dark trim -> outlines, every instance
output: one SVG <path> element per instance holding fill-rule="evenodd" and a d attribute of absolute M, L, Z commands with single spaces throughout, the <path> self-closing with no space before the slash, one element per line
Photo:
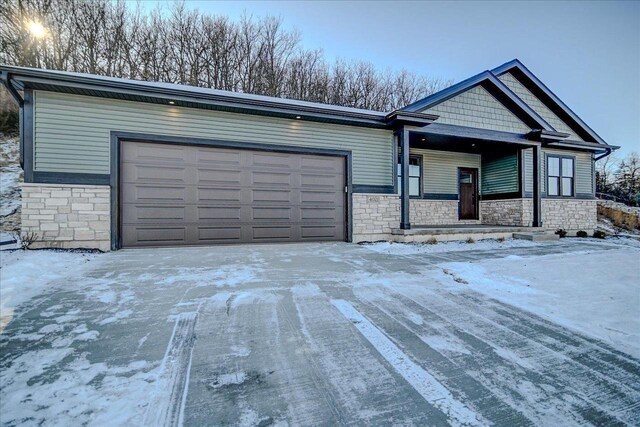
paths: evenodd
<path fill-rule="evenodd" d="M 402 130 L 398 132 L 398 136 L 401 148 L 400 152 L 401 164 L 401 190 L 400 194 L 401 204 L 400 229 L 411 229 L 410 218 L 410 208 L 409 185 L 409 166 L 410 152 L 409 131 L 403 128 Z"/>
<path fill-rule="evenodd" d="M 560 118 L 567 123 L 572 130 L 585 139 L 591 139 L 607 147 L 607 143 L 594 131 L 576 114 L 565 104 L 525 66 L 517 59 L 515 59 L 491 70 L 497 75 L 501 75 L 509 72 L 526 87 Z"/>
<path fill-rule="evenodd" d="M 29 183 L 34 182 L 34 128 L 34 99 L 32 90 L 28 89 L 24 89 L 24 103 L 22 117 L 23 115 L 21 134 L 22 156 L 24 175 L 24 182 Z"/>
<path fill-rule="evenodd" d="M 529 106 L 525 103 L 494 75 L 489 71 L 485 71 L 463 81 L 442 90 L 402 108 L 401 111 L 414 112 L 425 110 L 448 100 L 478 85 L 482 85 L 508 109 L 529 126 L 533 128 L 541 128 L 547 130 L 554 130 L 551 125 L 547 122 Z"/>
<path fill-rule="evenodd" d="M 352 152 L 348 150 L 340 150 L 302 147 L 298 146 L 285 146 L 269 144 L 260 144 L 245 142 L 194 138 L 112 131 L 110 135 L 110 165 L 111 171 L 110 176 L 111 198 L 111 250 L 121 249 L 120 228 L 120 193 L 119 189 L 120 169 L 120 154 L 122 142 L 146 142 L 164 144 L 198 146 L 222 148 L 231 148 L 262 151 L 321 155 L 345 157 L 345 174 L 347 194 L 346 213 L 346 227 L 345 240 L 349 242 L 353 241 L 353 229 L 352 212 L 353 208 L 352 197 L 353 188 L 352 179 Z"/>
<path fill-rule="evenodd" d="M 596 179 L 595 158 L 595 154 L 593 152 L 591 155 L 591 163 L 592 183 L 592 194 L 595 198 L 596 192 L 596 188 L 597 184 Z"/>
<path fill-rule="evenodd" d="M 541 175 L 541 171 L 542 151 L 540 146 L 535 146 L 533 150 L 533 165 L 532 169 L 533 175 L 533 193 L 532 226 L 535 227 L 541 227 L 542 225 L 541 189 L 540 183 Z"/>
<path fill-rule="evenodd" d="M 525 149 L 519 149 L 517 158 L 518 162 L 518 189 L 519 197 L 523 197 L 525 192 L 526 180 L 526 176 L 525 153 Z"/>
<path fill-rule="evenodd" d="M 547 198 L 557 198 L 568 199 L 573 198 L 577 194 L 576 189 L 577 180 L 576 171 L 576 157 L 572 155 L 563 155 L 552 153 L 544 152 L 545 176 L 545 185 L 544 187 Z M 548 189 L 549 167 L 548 160 L 550 158 L 559 158 L 559 170 L 560 174 L 559 179 L 560 179 L 559 186 L 559 195 L 555 196 L 548 196 Z M 571 159 L 573 167 L 572 176 L 572 193 L 569 197 L 562 194 L 562 159 Z"/>
<path fill-rule="evenodd" d="M 382 185 L 373 185 L 353 184 L 352 189 L 352 193 L 368 193 L 389 194 L 396 194 L 394 186 Z"/>
<path fill-rule="evenodd" d="M 522 194 L 518 191 L 518 192 L 499 193 L 491 194 L 481 195 L 480 200 L 483 201 L 497 200 L 512 199 L 516 199 L 523 198 Z"/>
<path fill-rule="evenodd" d="M 479 168 L 463 167 L 458 167 L 457 170 L 458 203 L 458 220 L 479 220 L 479 205 L 480 197 L 479 193 L 480 189 L 479 181 L 480 177 L 480 173 Z M 474 193 L 474 197 L 475 201 L 474 206 L 474 218 L 461 218 L 461 204 L 462 200 L 460 188 L 460 175 L 462 171 L 469 171 L 473 174 Z"/>
<path fill-rule="evenodd" d="M 588 193 L 580 193 L 573 197 L 563 197 L 547 196 L 545 192 L 541 194 L 541 199 L 564 200 L 570 201 L 571 200 L 594 200 L 598 198 L 593 195 Z M 526 192 L 523 198 L 531 199 L 534 195 L 530 192 Z"/>
<path fill-rule="evenodd" d="M 393 146 L 392 169 L 393 191 L 394 194 L 399 194 L 399 190 L 397 181 L 397 168 L 399 156 L 399 141 L 397 133 L 393 133 Z"/>
<path fill-rule="evenodd" d="M 109 174 L 72 173 L 52 172 L 39 172 L 37 171 L 33 173 L 33 183 L 65 184 L 106 185 L 110 185 L 110 178 Z"/>
<path fill-rule="evenodd" d="M 181 106 L 218 110 L 295 119 L 298 115 L 304 120 L 331 122 L 340 124 L 369 127 L 390 128 L 385 119 L 388 113 L 369 110 L 342 107 L 325 104 L 284 99 L 275 97 L 261 96 L 218 90 L 211 90 L 183 85 L 167 85 L 156 82 L 148 82 L 48 70 L 0 65 L 0 71 L 12 74 L 13 78 L 20 86 L 43 90 L 81 94 L 92 96 L 167 104 L 170 100 Z M 428 115 L 422 118 L 428 120 Z"/>
<path fill-rule="evenodd" d="M 455 138 L 459 138 L 478 141 L 486 141 L 494 143 L 499 142 L 503 142 L 509 144 L 515 144 L 519 146 L 525 146 L 530 147 L 541 144 L 540 142 L 527 139 L 525 135 L 514 133 L 455 125 L 440 123 L 436 122 L 426 127 L 419 129 L 411 130 L 412 133 L 416 133 L 427 137 L 432 136 L 443 136 Z"/>
<path fill-rule="evenodd" d="M 425 193 L 422 195 L 422 199 L 429 200 L 456 200 L 460 199 L 458 194 L 448 193 Z"/>
<path fill-rule="evenodd" d="M 439 115 L 417 112 L 411 111 L 395 110 L 387 115 L 385 118 L 387 125 L 393 128 L 400 128 L 403 126 L 417 126 L 422 127 L 430 124 L 439 118 Z"/>

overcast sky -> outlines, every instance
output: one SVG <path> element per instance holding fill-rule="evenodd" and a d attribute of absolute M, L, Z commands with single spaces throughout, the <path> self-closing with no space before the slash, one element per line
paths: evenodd
<path fill-rule="evenodd" d="M 236 19 L 245 11 L 257 17 L 268 15 L 282 16 L 286 28 L 296 28 L 302 32 L 302 44 L 308 48 L 322 48 L 328 60 L 337 58 L 369 60 L 380 68 L 406 69 L 418 73 L 452 79 L 459 81 L 517 57 L 609 144 L 622 146 L 621 154 L 640 149 L 640 1 L 578 2 L 479 2 L 310 2 L 276 1 L 242 2 L 186 1 L 190 7 Z M 149 0 L 144 6 L 151 8 L 157 1 Z"/>

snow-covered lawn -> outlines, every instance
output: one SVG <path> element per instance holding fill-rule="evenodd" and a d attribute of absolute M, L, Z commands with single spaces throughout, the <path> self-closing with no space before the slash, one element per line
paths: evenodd
<path fill-rule="evenodd" d="M 20 205 L 20 190 L 19 185 L 22 179 L 22 170 L 18 161 L 19 151 L 19 137 L 6 137 L 0 133 L 0 217 L 13 213 Z"/>
<path fill-rule="evenodd" d="M 640 358 L 640 250 L 624 249 L 614 251 L 585 253 L 573 256 L 561 255 L 551 255 L 531 258 L 515 256 L 505 258 L 472 262 L 444 263 L 442 267 L 467 282 L 465 286 L 488 296 L 537 314 L 550 320 L 606 342 L 614 347 Z"/>

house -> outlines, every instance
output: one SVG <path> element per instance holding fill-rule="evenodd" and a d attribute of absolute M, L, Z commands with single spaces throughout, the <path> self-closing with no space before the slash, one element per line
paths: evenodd
<path fill-rule="evenodd" d="M 37 246 L 98 248 L 104 250 L 144 246 L 200 245 L 253 242 L 418 240 L 436 226 L 452 231 L 497 226 L 502 233 L 516 229 L 590 231 L 596 227 L 594 161 L 618 147 L 608 145 L 517 59 L 484 72 L 398 110 L 388 113 L 178 85 L 0 65 L 3 83 L 21 106 L 21 158 L 24 174 L 22 219 L 23 233 L 34 232 L 40 237 Z"/>

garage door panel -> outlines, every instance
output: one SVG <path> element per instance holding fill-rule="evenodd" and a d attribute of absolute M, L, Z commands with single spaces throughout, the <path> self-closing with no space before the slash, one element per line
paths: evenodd
<path fill-rule="evenodd" d="M 237 169 L 240 167 L 242 154 L 240 151 L 235 151 L 227 149 L 199 148 L 196 155 L 197 156 L 196 161 L 199 166 L 205 166 L 209 167 L 214 166 L 218 166 L 229 167 Z"/>
<path fill-rule="evenodd" d="M 202 221 L 205 220 L 241 220 L 241 207 L 201 207 L 197 207 L 198 213 L 198 220 Z"/>
<path fill-rule="evenodd" d="M 188 147 L 183 147 L 176 145 L 145 143 L 137 143 L 135 144 L 125 144 L 123 147 L 123 158 L 138 163 L 173 163 L 182 164 L 188 162 L 190 158 Z"/>
<path fill-rule="evenodd" d="M 282 186 L 290 186 L 292 183 L 292 178 L 290 173 L 264 172 L 256 172 L 250 171 L 251 177 L 251 184 L 265 186 L 269 187 Z"/>
<path fill-rule="evenodd" d="M 237 170 L 228 170 L 212 169 L 198 168 L 197 171 L 198 184 L 222 184 L 241 185 L 241 171 Z"/>
<path fill-rule="evenodd" d="M 202 226 L 197 227 L 198 235 L 198 242 L 223 243 L 241 243 L 242 229 L 240 226 L 223 226 L 225 227 L 215 226 L 210 227 Z"/>
<path fill-rule="evenodd" d="M 290 155 L 281 153 L 263 153 L 253 152 L 255 153 L 248 152 L 248 166 L 253 169 L 258 168 L 262 166 L 282 168 L 289 169 L 293 166 L 295 167 L 297 165 L 292 165 L 292 159 Z"/>
<path fill-rule="evenodd" d="M 240 203 L 242 199 L 241 194 L 241 189 L 238 187 L 233 188 L 211 187 L 197 187 L 197 203 L 228 203 L 235 202 Z"/>
<path fill-rule="evenodd" d="M 155 184 L 170 183 L 185 184 L 188 182 L 187 177 L 187 172 L 184 168 L 175 166 L 162 166 L 150 164 L 148 165 L 128 163 L 123 163 L 121 170 L 121 182 L 126 183 L 140 184 L 145 183 L 151 183 Z"/>
<path fill-rule="evenodd" d="M 170 245 L 178 245 L 186 243 L 186 227 L 172 227 L 165 225 L 154 228 L 149 227 L 143 228 L 132 226 L 123 226 L 123 246 L 147 246 Z"/>
<path fill-rule="evenodd" d="M 121 168 L 121 229 L 123 246 L 159 246 L 327 240 L 345 240 L 345 227 L 344 158 L 315 155 L 264 152 L 235 149 L 184 146 L 174 151 L 163 145 L 158 154 L 154 153 L 155 144 L 125 142 L 123 146 Z M 170 155 L 176 156 L 171 163 L 165 159 Z"/>

